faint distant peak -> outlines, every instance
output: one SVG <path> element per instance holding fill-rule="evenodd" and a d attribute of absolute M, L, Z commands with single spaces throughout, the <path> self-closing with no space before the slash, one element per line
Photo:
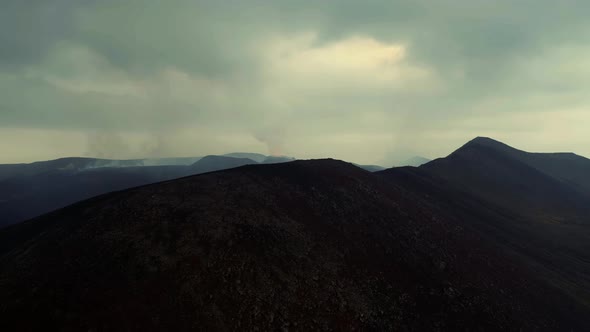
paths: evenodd
<path fill-rule="evenodd" d="M 245 158 L 253 160 L 259 163 L 262 163 L 268 156 L 261 154 L 257 153 L 243 152 L 234 152 L 232 153 L 228 153 L 223 155 L 223 156 L 237 158 Z"/>
<path fill-rule="evenodd" d="M 386 169 L 385 167 L 378 165 L 368 165 L 358 164 L 354 163 L 354 165 L 363 169 L 370 172 L 376 172 L 381 171 Z"/>
<path fill-rule="evenodd" d="M 409 166 L 418 167 L 431 161 L 430 159 L 420 156 L 414 156 L 402 162 L 398 165 L 396 165 L 402 167 L 405 166 Z"/>

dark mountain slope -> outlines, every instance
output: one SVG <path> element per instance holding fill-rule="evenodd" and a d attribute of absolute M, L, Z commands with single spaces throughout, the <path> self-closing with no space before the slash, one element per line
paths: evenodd
<path fill-rule="evenodd" d="M 435 160 L 420 167 L 429 173 L 445 179 L 457 187 L 492 203 L 518 213 L 523 216 L 545 223 L 577 223 L 590 224 L 590 196 L 586 195 L 568 182 L 544 172 L 524 161 L 528 157 L 522 157 L 520 152 L 505 145 L 489 139 L 477 138 L 462 147 L 447 157 Z M 554 159 L 551 154 L 544 156 L 540 154 L 535 159 L 537 164 L 545 157 L 548 166 Z"/>
<path fill-rule="evenodd" d="M 588 224 L 577 224 L 545 223 L 529 218 L 524 217 L 517 211 L 510 210 L 483 200 L 473 193 L 465 192 L 463 186 L 456 186 L 430 173 L 424 168 L 405 167 L 386 170 L 377 174 L 394 185 L 403 187 L 408 194 L 428 202 L 432 210 L 447 216 L 466 221 L 467 226 L 485 238 L 503 247 L 504 251 L 530 267 L 535 274 L 575 298 L 581 305 L 590 308 L 590 228 Z"/>
<path fill-rule="evenodd" d="M 572 153 L 559 153 L 547 154 L 536 153 L 527 155 L 526 163 L 552 176 L 568 183 L 590 197 L 590 160 Z"/>
<path fill-rule="evenodd" d="M 489 138 L 479 137 L 466 144 L 473 145 L 485 146 L 504 153 L 509 156 L 539 170 L 544 173 L 561 181 L 565 182 L 581 191 L 590 197 L 590 159 L 571 153 L 533 153 L 519 150 L 502 143 Z"/>
<path fill-rule="evenodd" d="M 256 163 L 249 159 L 218 156 L 208 156 L 201 159 L 190 166 L 179 166 L 103 167 L 115 161 L 83 158 L 70 158 L 40 163 L 38 167 L 20 169 L 22 175 L 0 180 L 0 227 L 22 221 L 97 195 L 147 184 L 168 180 L 185 176 L 241 166 Z M 90 165 L 99 165 L 100 167 L 90 167 Z"/>
<path fill-rule="evenodd" d="M 0 181 L 0 227 L 31 218 L 50 211 L 100 194 L 179 177 L 191 174 L 188 167 L 182 166 L 156 166 L 150 167 L 98 168 L 81 171 L 71 170 L 55 170 L 28 176 L 18 176 Z"/>
<path fill-rule="evenodd" d="M 482 330 L 583 330 L 588 327 L 587 318 L 567 296 L 529 272 L 529 268 L 505 253 L 502 248 L 471 231 L 466 221 L 444 215 L 428 201 L 351 164 L 330 160 L 249 166 L 170 181 L 101 196 L 0 231 L 0 318 L 7 327 L 71 330 L 195 330 L 275 330 L 281 328 L 299 330 Z"/>
<path fill-rule="evenodd" d="M 380 173 L 383 177 L 417 195 L 427 195 L 428 200 L 447 215 L 455 215 L 471 222 L 472 228 L 478 230 L 482 236 L 504 243 L 510 252 L 518 256 L 540 276 L 572 295 L 583 305 L 590 307 L 590 199 L 578 185 L 566 179 L 563 172 L 574 165 L 583 165 L 585 159 L 572 154 L 524 152 L 488 138 L 476 138 L 445 158 L 438 159 L 419 168 L 401 168 L 388 170 Z"/>

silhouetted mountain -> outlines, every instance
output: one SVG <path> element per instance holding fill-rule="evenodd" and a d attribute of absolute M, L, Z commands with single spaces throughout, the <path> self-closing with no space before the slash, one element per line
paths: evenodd
<path fill-rule="evenodd" d="M 456 185 L 433 174 L 426 168 L 405 167 L 385 170 L 376 174 L 389 181 L 392 186 L 399 186 L 416 197 L 427 200 L 432 210 L 444 215 L 466 221 L 468 227 L 490 241 L 502 246 L 504 252 L 518 258 L 523 264 L 528 266 L 537 276 L 545 280 L 554 287 L 574 298 L 577 303 L 575 306 L 590 308 L 590 230 L 586 224 L 547 223 L 532 217 L 525 217 L 520 211 L 497 205 L 481 198 L 474 192 L 466 191 L 462 184 Z M 506 196 L 512 195 L 507 191 Z"/>
<path fill-rule="evenodd" d="M 89 167 L 94 167 L 95 163 L 113 162 L 110 160 L 91 158 L 71 157 L 73 158 L 62 158 L 54 160 L 35 162 L 28 164 L 10 164 L 0 165 L 0 180 L 16 176 L 29 176 L 56 170 L 76 170 L 85 169 Z M 126 161 L 131 165 L 135 166 L 139 165 L 139 161 Z"/>
<path fill-rule="evenodd" d="M 20 176 L 30 176 L 57 170 L 79 171 L 91 168 L 103 168 L 153 166 L 188 165 L 192 164 L 200 158 L 198 157 L 176 158 L 163 158 L 141 159 L 122 160 L 104 159 L 76 157 L 63 158 L 52 160 L 35 162 L 27 164 L 0 164 L 0 181 L 8 178 Z"/>
<path fill-rule="evenodd" d="M 571 153 L 532 153 L 518 150 L 507 145 L 489 138 L 479 137 L 468 143 L 468 145 L 474 145 L 485 146 L 505 153 L 513 158 L 525 163 L 530 166 L 559 180 L 566 182 L 586 194 L 590 195 L 590 159 Z"/>
<path fill-rule="evenodd" d="M 202 173 L 220 170 L 253 164 L 256 164 L 256 162 L 250 159 L 244 158 L 238 158 L 222 156 L 209 155 L 202 158 L 190 166 L 194 174 Z"/>
<path fill-rule="evenodd" d="M 479 197 L 493 203 L 545 223 L 583 223 L 590 224 L 590 196 L 584 192 L 579 184 L 584 182 L 574 182 L 574 178 L 585 180 L 583 169 L 590 161 L 584 158 L 561 158 L 562 154 L 533 154 L 517 150 L 499 142 L 486 138 L 476 138 L 445 158 L 435 160 L 421 167 L 430 172 Z M 580 171 L 571 176 L 565 174 L 570 167 Z M 585 177 L 590 177 L 590 173 L 586 173 Z M 563 178 L 570 177 L 571 181 Z"/>
<path fill-rule="evenodd" d="M 0 227 L 31 218 L 78 201 L 109 192 L 180 177 L 192 174 L 188 166 L 155 166 L 153 167 L 96 168 L 79 171 L 75 170 L 54 170 L 27 176 L 16 176 L 0 181 Z"/>
<path fill-rule="evenodd" d="M 13 167 L 5 167 L 5 174 L 13 175 L 0 181 L 0 227 L 19 222 L 91 197 L 109 192 L 201 173 L 241 166 L 256 163 L 249 159 L 215 156 L 207 156 L 199 160 L 190 166 L 150 166 L 132 167 L 133 163 L 144 164 L 144 160 L 126 161 L 101 160 L 89 158 L 67 158 L 51 161 L 20 165 Z M 184 162 L 190 159 L 181 158 L 176 162 Z M 117 165 L 117 167 L 107 167 L 107 165 Z"/>
<path fill-rule="evenodd" d="M 387 175 L 395 169 L 373 174 L 347 163 L 331 160 L 317 160 L 267 165 L 253 165 L 165 182 L 100 196 L 0 231 L 0 317 L 4 328 L 26 330 L 30 328 L 68 330 L 275 330 L 279 329 L 322 330 L 588 330 L 589 311 L 541 274 L 507 242 L 479 229 L 499 213 L 478 199 L 473 199 L 422 169 L 401 170 L 400 179 Z M 435 199 L 448 193 L 453 195 L 440 202 Z"/>
<path fill-rule="evenodd" d="M 472 222 L 472 227 L 486 237 L 505 244 L 508 251 L 519 257 L 546 280 L 573 297 L 582 305 L 590 306 L 590 199 L 577 184 L 564 179 L 569 175 L 562 173 L 570 167 L 582 170 L 587 159 L 575 155 L 554 153 L 528 153 L 487 138 L 476 138 L 445 158 L 435 160 L 419 168 L 400 168 L 387 170 L 378 174 L 391 180 L 393 185 L 401 186 L 417 195 L 425 197 L 447 215 L 454 214 Z M 583 176 L 584 172 L 578 172 L 575 176 Z"/>

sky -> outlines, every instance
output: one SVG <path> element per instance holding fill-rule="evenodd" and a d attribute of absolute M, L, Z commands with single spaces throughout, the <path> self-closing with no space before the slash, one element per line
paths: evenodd
<path fill-rule="evenodd" d="M 343 0 L 339 1 L 271 0 L 1 0 L 0 5 L 0 163 L 25 162 L 71 156 L 122 158 L 193 156 L 243 151 L 308 158 L 331 157 L 366 164 L 392 165 L 411 156 L 443 157 L 476 136 L 488 136 L 528 151 L 571 151 L 590 157 L 590 26 L 588 1 L 520 0 L 407 0 Z"/>

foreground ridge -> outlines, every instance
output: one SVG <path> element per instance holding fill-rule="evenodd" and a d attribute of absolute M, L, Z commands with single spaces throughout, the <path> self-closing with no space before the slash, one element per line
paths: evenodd
<path fill-rule="evenodd" d="M 586 322 L 574 299 L 535 274 L 514 255 L 506 254 L 503 247 L 482 235 L 469 220 L 444 210 L 404 187 L 403 183 L 361 169 L 351 164 L 334 160 L 312 160 L 268 165 L 252 165 L 184 178 L 100 196 L 0 231 L 0 295 L 3 299 L 0 316 L 8 326 L 67 329 L 212 329 L 216 330 L 293 328 L 298 329 L 415 329 L 419 330 L 526 329 L 550 330 L 582 327 Z"/>

